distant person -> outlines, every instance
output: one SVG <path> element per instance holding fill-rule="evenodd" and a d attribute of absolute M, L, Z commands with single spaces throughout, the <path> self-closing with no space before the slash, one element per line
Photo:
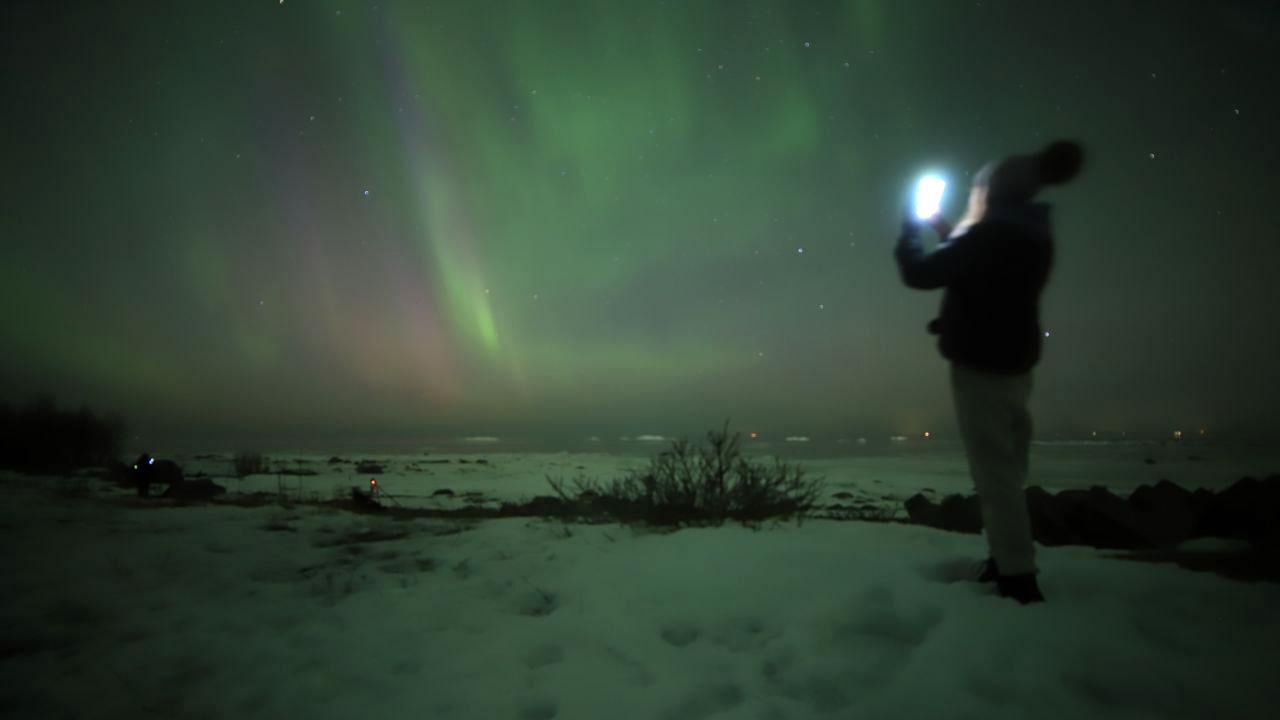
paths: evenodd
<path fill-rule="evenodd" d="M 154 460 L 148 453 L 144 453 L 137 458 L 133 466 L 133 470 L 137 491 L 139 497 L 149 497 L 149 492 L 150 486 L 154 480 Z"/>
<path fill-rule="evenodd" d="M 163 484 L 171 487 L 176 484 L 180 485 L 185 482 L 182 470 L 176 463 L 170 460 L 157 460 L 148 453 L 143 453 L 135 461 L 132 467 L 131 474 L 140 497 L 149 497 L 151 484 Z"/>
<path fill-rule="evenodd" d="M 1015 156 L 984 166 L 972 180 L 967 212 L 954 227 L 940 214 L 921 222 L 909 213 L 894 252 L 904 284 L 917 289 L 945 288 L 939 317 L 928 324 L 929 332 L 940 335 L 939 350 L 951 362 L 950 379 L 958 424 L 976 491 L 979 496 L 990 555 L 978 579 L 983 582 L 996 581 L 999 595 L 1025 603 L 1045 601 L 1037 582 L 1034 548 L 1024 490 L 1027 477 L 1032 421 L 1027 406 L 1032 384 L 1031 370 L 1039 360 L 1044 333 L 1039 323 L 1039 298 L 1049 276 L 1054 254 L 1049 205 L 1032 201 L 1044 186 L 1064 184 L 1077 176 L 1085 154 L 1079 143 L 1063 140 L 1052 143 L 1036 154 Z M 942 239 L 934 252 L 924 252 L 920 235 L 922 223 L 932 226 Z"/>

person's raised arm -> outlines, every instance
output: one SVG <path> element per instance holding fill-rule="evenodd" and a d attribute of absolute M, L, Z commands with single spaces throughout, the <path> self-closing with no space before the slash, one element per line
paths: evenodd
<path fill-rule="evenodd" d="M 951 242 L 946 241 L 947 235 L 942 234 L 944 240 L 935 251 L 925 253 L 920 234 L 921 224 L 909 215 L 903 220 L 902 231 L 895 249 L 895 255 L 903 282 L 910 287 L 920 289 L 933 289 L 949 285 L 972 271 L 976 260 L 977 240 L 972 231 Z M 944 227 L 950 233 L 950 224 L 940 216 L 936 216 L 927 222 L 941 233 Z"/>
<path fill-rule="evenodd" d="M 954 226 L 940 213 L 925 221 L 938 233 L 941 243 L 947 243 Z"/>

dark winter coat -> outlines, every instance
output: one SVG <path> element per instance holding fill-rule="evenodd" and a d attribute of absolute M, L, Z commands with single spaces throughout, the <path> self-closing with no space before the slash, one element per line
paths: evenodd
<path fill-rule="evenodd" d="M 945 288 L 940 316 L 929 324 L 930 331 L 940 335 L 939 346 L 942 355 L 953 362 L 981 371 L 1010 375 L 1025 374 L 1039 361 L 1043 337 L 1039 319 L 1039 298 L 1049 276 L 1053 257 L 1053 244 L 1047 203 L 1023 203 L 990 207 L 982 219 L 963 234 L 941 244 L 934 252 L 925 253 L 916 223 L 907 222 L 894 252 L 903 281 L 910 287 L 921 289 Z"/>

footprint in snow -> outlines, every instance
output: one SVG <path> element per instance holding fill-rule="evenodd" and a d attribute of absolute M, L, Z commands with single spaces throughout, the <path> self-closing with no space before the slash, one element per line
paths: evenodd
<path fill-rule="evenodd" d="M 693 624 L 683 621 L 676 621 L 664 625 L 660 630 L 660 634 L 663 640 L 675 647 L 684 647 L 697 640 L 702 632 Z"/>
<path fill-rule="evenodd" d="M 534 648 L 526 655 L 525 662 L 525 666 L 531 670 L 559 663 L 563 661 L 565 657 L 565 653 L 562 647 L 555 645 L 542 645 Z"/>
<path fill-rule="evenodd" d="M 517 716 L 518 720 L 551 720 L 557 716 L 558 712 L 558 708 L 553 702 L 547 701 L 534 701 L 525 705 L 518 710 Z"/>

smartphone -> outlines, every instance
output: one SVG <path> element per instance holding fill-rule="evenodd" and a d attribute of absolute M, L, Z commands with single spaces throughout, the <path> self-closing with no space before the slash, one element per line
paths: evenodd
<path fill-rule="evenodd" d="M 946 185 L 946 181 L 935 175 L 927 175 L 918 182 L 915 195 L 915 213 L 918 219 L 925 220 L 938 214 Z"/>

